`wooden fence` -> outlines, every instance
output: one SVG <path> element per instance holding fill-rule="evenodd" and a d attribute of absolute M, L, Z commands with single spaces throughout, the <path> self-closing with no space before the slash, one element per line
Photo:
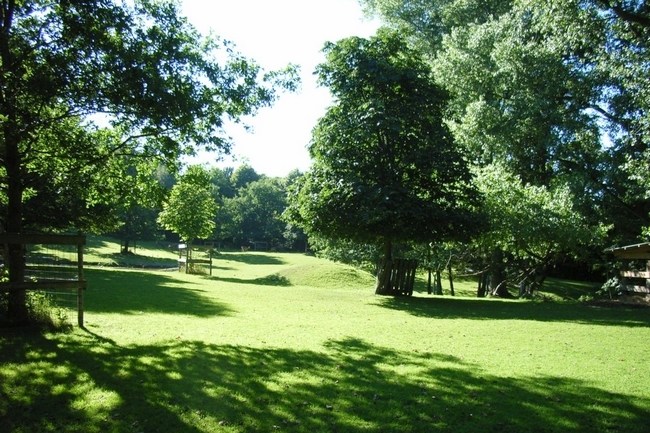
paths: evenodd
<path fill-rule="evenodd" d="M 621 271 L 622 283 L 624 290 L 628 292 L 641 293 L 650 294 L 650 270 L 646 271 Z"/>
<path fill-rule="evenodd" d="M 414 286 L 418 262 L 417 260 L 403 259 L 392 259 L 389 263 L 391 269 L 387 269 L 386 263 L 381 263 L 380 265 L 385 271 L 390 272 L 390 276 L 387 276 L 387 284 L 382 287 L 382 294 L 400 296 L 411 296 L 414 290 Z"/>
<path fill-rule="evenodd" d="M 210 277 L 212 274 L 212 256 L 214 249 L 213 245 L 205 246 L 197 246 L 185 244 L 178 244 L 179 257 L 178 259 L 179 273 L 183 270 L 189 274 L 194 264 L 199 264 L 208 265 Z M 193 257 L 193 251 L 198 251 L 208 255 L 207 257 L 199 258 Z"/>
<path fill-rule="evenodd" d="M 0 282 L 0 291 L 7 292 L 20 290 L 37 291 L 53 294 L 65 294 L 76 297 L 77 320 L 80 327 L 84 326 L 84 291 L 87 287 L 87 283 L 84 277 L 83 262 L 83 252 L 86 241 L 85 235 L 26 234 L 0 233 L 0 247 L 3 253 L 3 259 L 10 245 L 21 245 L 25 260 L 25 273 L 24 280 L 20 282 L 12 282 L 4 281 Z M 4 260 L 3 267 L 7 265 L 8 261 Z"/>

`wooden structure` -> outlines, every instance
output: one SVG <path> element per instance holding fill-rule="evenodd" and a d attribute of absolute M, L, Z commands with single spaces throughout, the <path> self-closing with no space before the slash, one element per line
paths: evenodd
<path fill-rule="evenodd" d="M 417 260 L 403 259 L 392 259 L 388 265 L 381 262 L 380 267 L 386 272 L 390 272 L 390 275 L 382 276 L 385 281 L 382 285 L 380 294 L 386 295 L 403 296 L 412 296 L 413 292 L 418 262 Z"/>
<path fill-rule="evenodd" d="M 78 324 L 82 328 L 84 324 L 84 291 L 87 287 L 87 283 L 84 277 L 83 262 L 83 252 L 87 237 L 81 235 L 28 234 L 0 233 L 0 247 L 5 254 L 9 245 L 21 245 L 25 260 L 25 271 L 24 282 L 0 282 L 0 291 L 9 292 L 16 290 L 39 291 L 47 293 L 64 293 L 76 295 L 76 304 Z M 61 257 L 62 252 L 66 246 L 74 249 L 70 258 Z"/>
<path fill-rule="evenodd" d="M 213 245 L 197 246 L 185 244 L 178 244 L 179 257 L 178 260 L 179 272 L 183 271 L 184 268 L 185 273 L 190 273 L 190 270 L 194 264 L 204 264 L 209 266 L 209 275 L 212 276 L 212 256 L 214 249 Z M 208 257 L 206 258 L 197 258 L 193 257 L 193 251 L 197 251 L 207 253 Z"/>
<path fill-rule="evenodd" d="M 623 270 L 619 273 L 622 278 L 623 289 L 627 292 L 650 294 L 650 243 L 641 243 L 617 248 L 608 249 L 607 252 L 611 253 L 618 259 L 631 261 L 635 260 L 640 261 L 645 261 L 645 270 Z"/>

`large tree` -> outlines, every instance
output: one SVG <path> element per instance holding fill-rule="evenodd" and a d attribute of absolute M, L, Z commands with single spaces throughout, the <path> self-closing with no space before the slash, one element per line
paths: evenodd
<path fill-rule="evenodd" d="M 526 0 L 504 1 L 454 0 L 362 0 L 368 10 L 383 17 L 387 24 L 399 28 L 427 53 L 438 74 L 439 82 L 452 96 L 447 118 L 455 137 L 470 148 L 480 164 L 496 162 L 506 165 L 526 182 L 547 188 L 564 181 L 574 193 L 581 212 L 593 221 L 605 219 L 614 224 L 612 241 L 631 241 L 639 236 L 641 226 L 650 224 L 650 205 L 644 180 L 650 173 L 650 92 L 647 85 L 650 41 L 650 5 L 644 1 L 596 0 Z"/>
<path fill-rule="evenodd" d="M 86 209 L 99 209 L 123 193 L 133 190 L 120 183 L 119 168 L 130 165 L 120 162 L 126 159 L 158 158 L 171 164 L 196 145 L 227 151 L 228 144 L 220 128 L 226 118 L 238 119 L 273 101 L 277 85 L 292 87 L 292 74 L 272 73 L 264 76 L 254 63 L 236 54 L 228 44 L 214 38 L 204 38 L 178 14 L 177 3 L 170 1 L 137 0 L 125 2 L 108 0 L 58 1 L 30 0 L 2 0 L 0 4 L 0 184 L 3 213 L 0 218 L 3 230 L 17 233 L 44 225 L 37 214 L 27 214 L 34 204 L 48 195 L 54 198 L 60 189 L 78 199 L 70 202 L 75 212 L 68 212 L 68 226 L 78 226 L 111 212 L 95 212 L 93 218 L 84 218 Z M 6 255 L 10 282 L 23 281 L 24 265 L 20 245 L 10 245 Z M 10 300 L 9 316 L 18 321 L 26 319 L 25 291 L 13 291 Z"/>
<path fill-rule="evenodd" d="M 395 241 L 416 240 L 425 241 L 466 235 L 472 226 L 473 208 L 478 202 L 478 194 L 470 185 L 470 173 L 449 132 L 442 121 L 442 111 L 446 102 L 446 94 L 434 83 L 430 67 L 417 52 L 409 48 L 405 41 L 395 32 L 381 31 L 376 36 L 368 39 L 353 37 L 325 45 L 326 62 L 317 68 L 320 83 L 328 87 L 335 98 L 333 104 L 315 127 L 309 151 L 314 161 L 312 168 L 301 181 L 290 210 L 308 232 L 333 238 L 383 243 L 385 268 L 380 271 L 376 293 L 389 294 L 386 276 L 392 260 L 392 246 Z"/>

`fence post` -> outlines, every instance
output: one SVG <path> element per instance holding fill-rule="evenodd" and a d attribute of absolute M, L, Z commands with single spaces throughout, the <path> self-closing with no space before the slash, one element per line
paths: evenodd
<path fill-rule="evenodd" d="M 84 277 L 83 262 L 83 252 L 85 241 L 85 237 L 79 240 L 77 244 L 78 275 L 78 280 L 79 282 L 77 302 L 78 316 L 78 325 L 83 328 L 84 324 L 84 296 L 85 284 L 81 283 L 85 281 Z"/>

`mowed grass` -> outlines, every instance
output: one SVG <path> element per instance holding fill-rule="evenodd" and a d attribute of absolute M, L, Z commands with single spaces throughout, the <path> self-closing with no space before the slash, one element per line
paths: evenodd
<path fill-rule="evenodd" d="M 211 277 L 173 272 L 96 268 L 87 270 L 86 327 L 63 335 L 0 330 L 0 432 L 9 432 L 574 432 L 649 432 L 650 422 L 650 311 L 644 309 L 604 308 L 571 303 L 487 300 L 430 296 L 420 293 L 408 300 L 374 296 L 372 276 L 352 268 L 304 255 L 248 252 L 220 254 Z"/>

